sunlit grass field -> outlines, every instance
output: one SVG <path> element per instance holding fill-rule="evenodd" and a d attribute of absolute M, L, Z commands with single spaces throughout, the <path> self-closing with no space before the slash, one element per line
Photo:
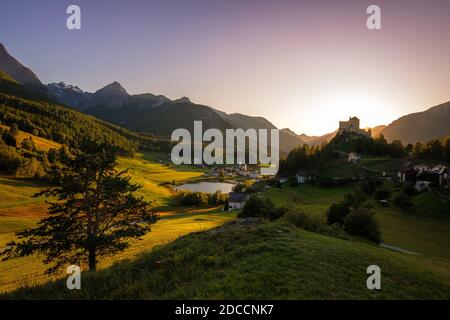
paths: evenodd
<path fill-rule="evenodd" d="M 36 182 L 32 180 L 15 178 L 4 177 L 0 177 L 0 208 L 13 208 L 22 205 L 29 205 L 27 204 L 42 202 L 42 201 L 36 198 L 32 198 L 33 194 L 39 191 L 42 186 L 39 182 Z"/>
<path fill-rule="evenodd" d="M 152 231 L 146 235 L 140 240 L 133 241 L 130 247 L 123 252 L 101 261 L 99 268 L 109 267 L 114 263 L 128 259 L 132 259 L 141 253 L 172 241 L 188 233 L 193 232 L 206 230 L 220 225 L 235 218 L 234 214 L 224 213 L 213 209 L 212 211 L 172 217 L 171 219 L 163 218 L 152 226 Z M 44 274 L 46 268 L 37 256 L 31 256 L 29 257 L 12 260 L 4 262 L 0 262 L 0 291 L 9 291 L 24 285 L 29 285 L 47 282 L 53 278 Z M 12 238 L 10 233 L 0 233 L 0 247 L 3 247 Z M 65 273 L 59 273 L 55 277 L 64 277 Z M 27 223 L 21 227 L 32 226 L 32 223 Z M 14 229 L 20 229 L 14 226 Z"/>
<path fill-rule="evenodd" d="M 16 142 L 20 143 L 25 139 L 31 137 L 37 149 L 41 151 L 47 151 L 51 149 L 59 149 L 62 145 L 54 141 L 39 137 L 19 130 L 19 132 L 16 137 Z M 0 125 L 0 128 L 9 130 L 9 127 L 4 125 Z"/>
<path fill-rule="evenodd" d="M 85 297 L 195 298 L 271 298 L 381 298 L 443 296 L 447 295 L 450 275 L 450 217 L 446 203 L 429 193 L 420 194 L 413 197 L 415 211 L 403 212 L 395 207 L 384 208 L 376 204 L 375 209 L 382 230 L 383 242 L 419 253 L 413 256 L 394 252 L 374 245 L 336 239 L 313 234 L 276 223 L 248 236 L 241 232 L 221 236 L 192 235 L 188 240 L 176 239 L 189 233 L 208 230 L 235 219 L 235 213 L 222 212 L 220 208 L 180 208 L 175 205 L 170 185 L 195 180 L 201 180 L 204 176 L 204 169 L 188 166 L 174 167 L 170 162 L 167 155 L 159 153 L 144 153 L 132 158 L 120 158 L 118 170 L 126 169 L 134 182 L 144 185 L 139 193 L 153 205 L 160 214 L 160 220 L 152 226 L 152 231 L 138 241 L 134 241 L 126 251 L 100 262 L 99 269 L 107 269 L 93 276 Z M 14 232 L 34 226 L 45 213 L 44 199 L 30 197 L 43 186 L 34 180 L 0 177 L 0 249 L 14 237 Z M 332 188 L 303 185 L 294 188 L 285 183 L 281 189 L 274 187 L 263 194 L 280 206 L 293 205 L 315 214 L 324 214 L 331 204 L 341 201 L 346 193 L 352 191 L 356 185 Z M 10 291 L 25 285 L 42 284 L 55 278 L 44 275 L 45 267 L 37 256 L 18 259 L 0 263 L 0 291 Z M 357 286 L 365 275 L 359 268 L 376 260 L 388 267 L 387 281 L 401 288 L 401 292 L 392 291 L 375 296 Z M 146 270 L 147 260 L 152 266 L 154 260 L 163 259 L 167 254 L 171 264 L 160 271 Z M 110 286 L 102 276 L 115 278 Z M 333 275 L 331 266 L 335 266 L 339 276 Z M 98 291 L 100 285 L 106 290 L 103 296 Z M 271 288 L 271 293 L 264 294 L 267 285 Z M 127 276 L 121 275 L 122 270 L 134 275 Z M 121 263 L 115 269 L 107 268 L 117 263 Z M 144 272 L 143 278 L 135 278 L 136 271 L 140 276 Z M 53 294 L 65 296 L 55 289 Z M 216 242 L 212 244 L 201 243 L 210 240 Z M 148 258 L 138 258 L 144 252 Z M 314 259 L 314 264 L 307 263 L 308 259 Z M 316 274 L 323 274 L 323 282 Z M 408 282 L 413 292 L 408 293 Z M 62 272 L 56 278 L 65 276 Z M 216 288 L 223 290 L 218 294 Z"/>
<path fill-rule="evenodd" d="M 128 169 L 128 174 L 132 177 L 132 181 L 143 186 L 139 192 L 147 201 L 151 201 L 154 207 L 163 208 L 171 207 L 174 194 L 174 192 L 163 184 L 179 183 L 204 176 L 204 170 L 200 170 L 196 168 L 184 166 L 183 168 L 176 167 L 170 163 L 164 155 L 160 153 L 149 153 L 139 154 L 132 158 L 128 158 L 120 157 L 118 170 Z"/>
<path fill-rule="evenodd" d="M 134 241 L 130 247 L 125 251 L 100 263 L 101 268 L 107 267 L 118 261 L 132 258 L 144 251 L 150 250 L 156 246 L 164 244 L 190 232 L 201 231 L 218 226 L 227 221 L 234 219 L 235 215 L 221 212 L 219 208 L 203 208 L 195 209 L 177 208 L 172 204 L 174 192 L 168 187 L 161 184 L 174 182 L 180 183 L 198 178 L 203 175 L 203 170 L 194 167 L 184 166 L 180 168 L 169 165 L 165 155 L 156 153 L 144 153 L 132 158 L 118 158 L 119 170 L 129 169 L 128 174 L 132 177 L 132 181 L 140 184 L 144 187 L 138 192 L 148 201 L 152 201 L 152 205 L 160 214 L 161 220 L 152 226 L 152 231 L 139 241 Z M 46 214 L 45 198 L 33 198 L 32 195 L 42 189 L 43 185 L 35 180 L 0 177 L 0 248 L 5 247 L 7 243 L 15 237 L 15 232 L 32 227 Z M 46 282 L 51 278 L 43 274 L 46 268 L 37 256 L 33 256 L 4 262 L 0 262 L 0 291 L 11 290 L 26 284 Z M 65 275 L 60 273 L 60 277 Z M 159 211 L 164 210 L 168 212 Z"/>
<path fill-rule="evenodd" d="M 446 270 L 425 266 L 420 257 L 398 253 L 367 243 L 339 239 L 305 231 L 281 220 L 252 226 L 228 225 L 220 230 L 190 234 L 155 250 L 146 253 L 134 260 L 116 265 L 98 272 L 82 274 L 82 290 L 68 290 L 64 280 L 50 283 L 37 287 L 17 291 L 2 298 L 23 299 L 448 299 L 450 292 L 450 277 Z M 366 286 L 367 267 L 374 264 L 381 267 L 381 290 L 368 290 Z"/>

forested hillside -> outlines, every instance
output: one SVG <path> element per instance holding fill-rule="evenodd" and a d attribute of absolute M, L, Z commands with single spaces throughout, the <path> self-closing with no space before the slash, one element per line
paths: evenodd
<path fill-rule="evenodd" d="M 21 85 L 5 73 L 0 75 L 0 123 L 9 126 L 16 124 L 20 130 L 27 132 L 31 134 L 73 147 L 77 147 L 82 138 L 102 143 L 107 143 L 118 148 L 124 154 L 131 154 L 139 148 L 162 151 L 168 150 L 170 143 L 166 140 L 153 137 L 149 135 L 141 135 L 84 114 L 70 108 L 52 102 L 45 93 Z"/>

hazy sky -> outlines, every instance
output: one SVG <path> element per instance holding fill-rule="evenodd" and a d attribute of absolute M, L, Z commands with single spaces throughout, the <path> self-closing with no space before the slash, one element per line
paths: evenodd
<path fill-rule="evenodd" d="M 323 134 L 335 129 L 340 121 L 357 114 L 363 126 L 387 124 L 404 114 L 423 110 L 434 105 L 450 100 L 450 1 L 375 1 L 306 1 L 222 0 L 136 1 L 132 0 L 96 1 L 65 0 L 45 1 L 0 0 L 0 40 L 13 55 L 30 68 L 46 83 L 62 81 L 80 86 L 83 90 L 94 91 L 113 81 L 119 81 L 131 94 L 149 92 L 175 98 L 187 96 L 194 102 L 209 105 L 229 113 L 235 112 L 266 117 L 280 128 L 289 127 L 298 133 Z M 66 27 L 66 8 L 70 3 L 81 6 L 82 30 L 69 31 Z M 366 9 L 370 3 L 381 6 L 382 30 L 367 30 L 366 25 Z"/>

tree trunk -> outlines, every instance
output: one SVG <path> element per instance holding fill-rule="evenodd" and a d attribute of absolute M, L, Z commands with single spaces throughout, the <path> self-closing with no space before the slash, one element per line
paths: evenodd
<path fill-rule="evenodd" d="M 96 271 L 96 250 L 94 249 L 90 249 L 89 252 L 89 258 L 88 256 L 89 264 L 89 271 L 94 272 Z"/>

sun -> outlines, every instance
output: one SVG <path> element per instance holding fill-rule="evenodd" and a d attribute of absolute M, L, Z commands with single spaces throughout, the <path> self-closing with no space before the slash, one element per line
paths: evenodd
<path fill-rule="evenodd" d="M 324 117 L 334 122 L 347 119 L 351 116 L 356 116 L 360 119 L 362 128 L 367 127 L 371 127 L 382 124 L 387 124 L 386 122 L 390 121 L 391 115 L 389 112 L 391 105 L 389 101 L 377 95 L 371 94 L 353 94 L 341 94 L 334 97 L 330 97 L 323 108 Z"/>
<path fill-rule="evenodd" d="M 364 90 L 357 93 L 350 90 L 347 93 L 337 92 L 318 97 L 313 100 L 305 100 L 298 96 L 294 99 L 287 100 L 285 105 L 288 112 L 291 123 L 291 127 L 295 128 L 299 132 L 305 132 L 310 135 L 321 135 L 335 131 L 338 127 L 339 121 L 348 120 L 349 117 L 354 116 L 359 117 L 361 128 L 372 127 L 383 124 L 388 125 L 392 120 L 394 115 L 391 112 L 396 109 L 390 99 L 384 97 L 377 92 L 371 92 Z"/>

